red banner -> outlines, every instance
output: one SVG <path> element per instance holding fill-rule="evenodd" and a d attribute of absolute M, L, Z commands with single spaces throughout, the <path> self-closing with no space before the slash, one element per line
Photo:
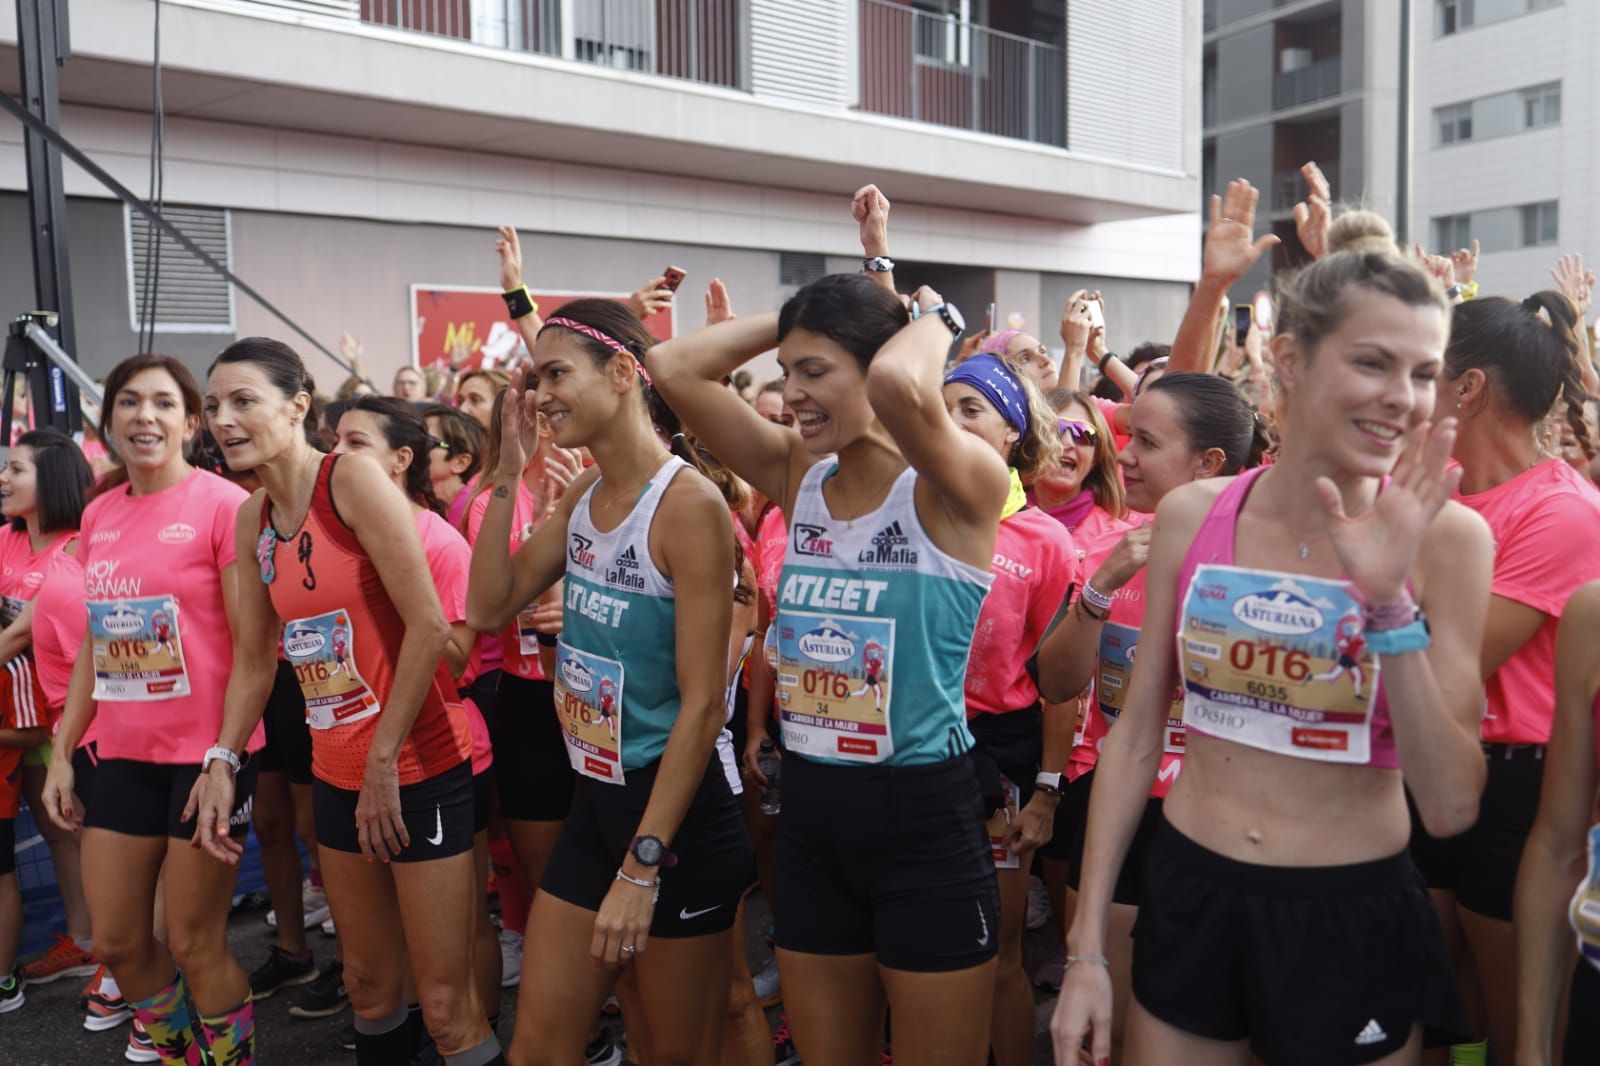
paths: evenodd
<path fill-rule="evenodd" d="M 521 336 L 510 319 L 499 289 L 455 286 L 413 285 L 411 291 L 413 322 L 412 365 L 421 368 L 459 369 L 502 368 L 513 363 L 524 347 Z M 594 295 L 623 301 L 628 294 L 530 291 L 543 317 L 548 318 L 564 303 Z M 645 327 L 658 339 L 669 339 L 674 333 L 674 312 L 671 308 L 645 319 Z"/>

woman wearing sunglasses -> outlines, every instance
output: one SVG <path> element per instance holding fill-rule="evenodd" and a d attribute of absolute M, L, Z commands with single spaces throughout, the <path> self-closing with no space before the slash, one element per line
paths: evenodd
<path fill-rule="evenodd" d="M 1071 748 L 1074 720 L 1071 707 L 1043 709 L 1027 664 L 1079 576 L 1079 560 L 1072 536 L 1049 515 L 1029 504 L 1022 484 L 1058 464 L 1062 445 L 1055 414 L 1028 378 L 994 354 L 981 354 L 960 364 L 946 376 L 943 392 L 946 409 L 957 426 L 993 447 L 1010 468 L 1011 491 L 1000 521 L 991 569 L 993 581 L 975 627 L 965 680 L 967 726 L 974 739 L 972 755 L 986 814 L 1000 894 L 999 956 L 989 1043 L 996 1066 L 1025 1066 L 1032 1061 L 1035 1004 L 1022 964 L 1022 938 L 1031 856 L 1051 836 L 1061 795 L 1060 778 Z"/>
<path fill-rule="evenodd" d="M 1150 521 L 1160 500 L 1175 487 L 1203 478 L 1230 475 L 1258 464 L 1266 443 L 1253 411 L 1235 386 L 1222 377 L 1196 373 L 1179 373 L 1155 378 L 1130 406 L 1130 441 L 1119 457 L 1129 506 L 1138 523 L 1128 531 L 1116 530 L 1084 545 L 1087 580 L 1072 607 L 1038 647 L 1038 681 L 1045 699 L 1068 700 L 1093 685 L 1068 770 L 1062 829 L 1069 850 L 1068 915 L 1075 907 L 1083 854 L 1082 847 L 1095 764 L 1108 729 L 1120 713 L 1145 612 L 1145 570 L 1153 529 Z M 1132 946 L 1131 931 L 1136 917 L 1144 847 L 1160 817 L 1161 801 L 1181 769 L 1183 744 L 1181 692 L 1169 713 L 1160 768 L 1135 837 L 1115 884 L 1106 946 L 1115 990 L 1112 1045 L 1119 1050 L 1128 994 Z"/>
<path fill-rule="evenodd" d="M 1117 454 L 1107 426 L 1091 396 L 1058 389 L 1047 397 L 1057 416 L 1057 428 L 1062 447 L 1060 464 L 1038 476 L 1031 487 L 1035 505 L 1066 527 L 1080 547 L 1100 539 L 1113 529 L 1127 530 L 1124 488 L 1117 469 Z"/>

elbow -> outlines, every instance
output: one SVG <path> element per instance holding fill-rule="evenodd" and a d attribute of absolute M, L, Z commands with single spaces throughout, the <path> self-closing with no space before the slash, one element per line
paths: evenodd
<path fill-rule="evenodd" d="M 1420 822 L 1428 834 L 1435 839 L 1443 839 L 1460 835 L 1473 827 L 1478 820 L 1483 779 L 1482 774 L 1476 774 L 1470 783 L 1464 781 L 1461 787 L 1442 794 L 1424 796 L 1413 792 Z"/>
<path fill-rule="evenodd" d="M 656 344 L 645 353 L 644 364 L 656 389 L 665 397 L 669 397 L 678 385 L 682 374 L 685 373 L 684 360 L 676 355 L 672 340 Z"/>
<path fill-rule="evenodd" d="M 879 356 L 870 365 L 867 375 L 867 397 L 875 412 L 907 413 L 920 409 L 925 398 L 921 392 L 915 375 L 909 367 L 898 365 L 897 361 Z"/>
<path fill-rule="evenodd" d="M 487 633 L 495 631 L 506 625 L 510 620 L 508 615 L 504 614 L 499 605 L 486 602 L 486 596 L 470 587 L 466 603 L 465 622 L 474 632 Z M 448 623 L 444 627 L 448 635 Z"/>

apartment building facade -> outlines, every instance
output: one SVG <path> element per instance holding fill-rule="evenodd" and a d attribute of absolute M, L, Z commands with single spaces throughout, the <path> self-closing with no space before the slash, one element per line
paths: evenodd
<path fill-rule="evenodd" d="M 721 276 L 739 311 L 772 308 L 811 276 L 858 265 L 850 192 L 874 180 L 893 198 L 892 241 L 903 281 L 934 283 L 977 321 L 990 302 L 1051 339 L 1066 295 L 1080 285 L 1104 290 L 1115 344 L 1171 336 L 1198 268 L 1201 0 L 683 0 L 165 0 L 160 4 L 165 201 L 177 223 L 321 340 L 358 335 L 375 381 L 417 357 L 417 288 L 495 285 L 494 225 L 519 227 L 532 288 L 620 294 L 672 264 L 687 270 L 675 326 L 698 327 L 703 286 Z M 61 70 L 62 132 L 141 195 L 149 183 L 154 5 L 148 0 L 71 0 L 72 57 Z M 148 268 L 144 224 L 84 173 L 68 167 L 69 235 L 81 362 L 98 375 L 133 349 Z M 166 244 L 156 305 L 156 346 L 199 364 L 235 336 L 287 332 L 252 301 L 199 270 Z M 0 242 L 27 247 L 21 130 L 0 122 Z M 33 302 L 28 262 L 0 257 L 0 312 L 11 315 Z M 0 5 L 0 86 L 16 91 L 15 26 L 10 5 Z M 341 377 L 326 359 L 308 359 L 328 389 Z"/>
<path fill-rule="evenodd" d="M 1219 190 L 1231 178 L 1244 177 L 1261 190 L 1257 230 L 1275 232 L 1282 242 L 1271 259 L 1262 261 L 1237 287 L 1245 296 L 1268 282 L 1271 272 L 1305 261 L 1295 230 L 1291 208 L 1306 195 L 1298 170 L 1305 161 L 1318 160 L 1338 201 L 1364 205 L 1391 217 L 1395 209 L 1399 155 L 1400 7 L 1398 0 L 1207 0 L 1204 6 L 1202 195 Z"/>
<path fill-rule="evenodd" d="M 1600 10 L 1592 3 L 1556 0 L 1428 0 L 1415 10 L 1416 70 L 1416 220 L 1434 249 L 1464 248 L 1477 238 L 1482 250 L 1479 275 L 1486 290 L 1520 297 L 1551 286 L 1550 269 L 1562 251 L 1580 251 L 1600 258 L 1600 219 L 1591 203 L 1593 183 L 1600 177 L 1589 125 L 1581 119 L 1600 98 L 1592 48 L 1600 29 Z"/>

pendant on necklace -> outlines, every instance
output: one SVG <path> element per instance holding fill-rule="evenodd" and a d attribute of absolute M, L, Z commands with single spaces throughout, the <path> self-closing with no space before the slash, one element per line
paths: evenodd
<path fill-rule="evenodd" d="M 1309 544 L 1303 542 L 1299 544 L 1297 553 L 1299 559 L 1304 560 L 1308 559 L 1310 552 Z"/>

